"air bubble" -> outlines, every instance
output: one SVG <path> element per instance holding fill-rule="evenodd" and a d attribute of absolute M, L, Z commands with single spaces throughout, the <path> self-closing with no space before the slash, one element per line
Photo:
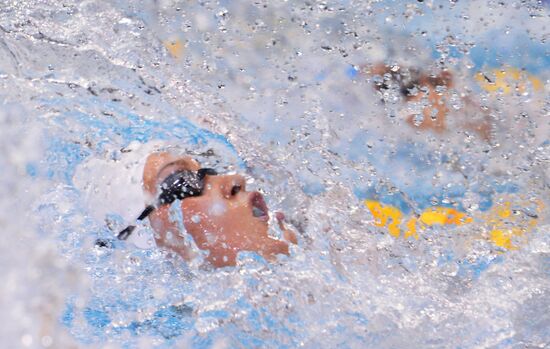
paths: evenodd
<path fill-rule="evenodd" d="M 418 127 L 419 126 L 424 122 L 424 118 L 423 114 L 415 114 L 413 117 L 413 124 Z"/>
<path fill-rule="evenodd" d="M 32 343 L 33 343 L 33 339 L 31 335 L 30 334 L 26 334 L 21 337 L 21 342 L 23 346 L 27 347 L 31 347 Z"/>
<path fill-rule="evenodd" d="M 198 215 L 196 214 L 192 216 L 191 219 L 193 223 L 197 224 L 201 222 L 201 217 Z"/>

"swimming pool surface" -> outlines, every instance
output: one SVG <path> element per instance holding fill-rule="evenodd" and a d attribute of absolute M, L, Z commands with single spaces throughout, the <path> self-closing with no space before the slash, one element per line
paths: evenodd
<path fill-rule="evenodd" d="M 550 238 L 548 212 L 550 153 L 548 3 L 539 1 L 514 2 L 358 1 L 240 2 L 148 1 L 6 1 L 0 8 L 0 180 L 1 264 L 4 280 L 0 292 L 0 335 L 6 348 L 166 348 L 179 347 L 214 348 L 540 348 L 550 346 Z M 95 246 L 96 239 L 111 239 L 143 205 L 140 183 L 128 175 L 153 141 L 176 146 L 223 172 L 245 173 L 249 186 L 263 191 L 271 211 L 283 210 L 300 237 L 289 256 L 270 264 L 254 253 L 241 253 L 237 266 L 213 270 L 203 267 L 200 258 L 188 264 L 155 247 L 148 223 L 137 226 L 142 243 L 114 241 L 108 249 Z M 438 89 L 456 120 L 444 133 L 425 131 L 405 120 L 425 107 L 426 100 L 407 104 L 386 76 L 372 75 L 372 68 L 382 62 L 395 72 L 416 68 L 432 73 L 449 71 L 455 85 Z M 489 140 L 462 126 L 461 121 L 485 118 L 492 123 Z M 384 81 L 390 87 L 384 91 L 373 88 Z"/>

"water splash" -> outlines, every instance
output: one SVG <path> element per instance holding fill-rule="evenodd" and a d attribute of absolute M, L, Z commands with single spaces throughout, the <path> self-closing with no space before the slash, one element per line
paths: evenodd
<path fill-rule="evenodd" d="M 2 200 L 5 237 L 20 236 L 23 242 L 17 250 L 4 238 L 2 266 L 8 267 L 7 286 L 2 291 L 9 326 L 2 327 L 12 347 L 64 346 L 68 342 L 91 346 L 150 347 L 194 346 L 201 347 L 504 347 L 518 345 L 547 346 L 549 274 L 548 193 L 547 55 L 546 30 L 540 23 L 549 9 L 541 4 L 510 5 L 499 2 L 448 3 L 396 1 L 393 7 L 383 2 L 285 3 L 257 2 L 253 4 L 163 1 L 33 3 L 10 1 L 0 9 L 0 50 L 5 58 L 0 63 L 2 105 L 10 105 L 2 115 L 2 190 L 18 202 Z M 228 171 L 244 171 L 265 194 L 272 208 L 284 210 L 300 235 L 300 244 L 277 263 L 268 263 L 254 254 L 242 254 L 237 267 L 209 271 L 197 260 L 189 265 L 157 249 L 142 250 L 119 242 L 111 250 L 93 245 L 96 237 L 111 237 L 126 220 L 116 209 L 118 202 L 105 202 L 109 216 L 89 204 L 74 175 L 93 159 L 114 164 L 123 163 L 131 143 L 152 140 L 177 143 L 202 154 L 212 149 L 227 162 L 216 164 Z M 402 93 L 392 75 L 371 73 L 381 62 L 395 71 L 421 69 L 426 79 L 451 71 L 454 84 L 414 85 Z M 444 130 L 420 128 L 426 121 L 439 122 L 433 96 L 449 109 Z M 96 172 L 90 172 L 89 185 L 100 175 Z M 375 86 L 385 84 L 389 88 L 377 91 Z M 138 229 L 152 234 L 146 224 Z"/>

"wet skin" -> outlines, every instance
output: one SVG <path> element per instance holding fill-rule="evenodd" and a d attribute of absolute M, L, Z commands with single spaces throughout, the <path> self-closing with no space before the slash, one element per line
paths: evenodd
<path fill-rule="evenodd" d="M 192 236 L 199 249 L 209 251 L 206 259 L 213 267 L 235 266 L 238 251 L 254 251 L 268 260 L 274 260 L 278 254 L 289 255 L 289 243 L 268 236 L 268 224 L 269 214 L 261 193 L 246 191 L 246 183 L 244 177 L 237 175 L 224 175 L 210 176 L 204 177 L 204 189 L 200 196 L 185 198 L 179 202 L 185 230 Z M 199 170 L 200 164 L 188 157 L 177 157 L 168 153 L 153 153 L 147 158 L 143 178 L 144 190 L 151 198 L 156 197 L 159 184 L 168 176 L 178 170 Z M 155 240 L 158 246 L 174 251 L 188 261 L 194 257 L 188 244 L 179 231 L 177 223 L 170 219 L 170 205 L 163 205 L 155 210 L 149 217 L 152 226 L 156 233 Z M 287 242 L 297 243 L 295 234 L 284 226 L 284 215 L 277 213 L 276 218 Z"/>

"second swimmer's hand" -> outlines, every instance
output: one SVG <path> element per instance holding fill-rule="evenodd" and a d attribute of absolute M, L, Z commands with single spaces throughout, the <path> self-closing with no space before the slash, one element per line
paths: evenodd
<path fill-rule="evenodd" d="M 279 227 L 283 233 L 283 238 L 287 241 L 296 244 L 298 243 L 296 235 L 292 230 L 286 227 L 284 223 L 285 217 L 284 213 L 280 212 L 276 212 L 275 215 L 277 222 Z"/>

